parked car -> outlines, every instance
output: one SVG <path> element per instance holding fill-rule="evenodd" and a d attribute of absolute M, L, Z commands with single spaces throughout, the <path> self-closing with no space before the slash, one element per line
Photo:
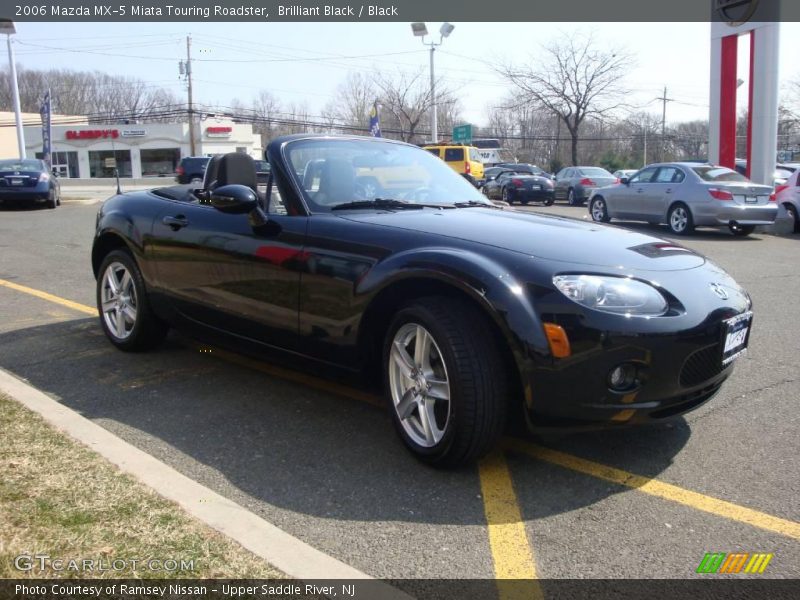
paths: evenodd
<path fill-rule="evenodd" d="M 508 419 L 536 430 L 580 424 L 618 426 L 660 422 L 697 408 L 716 394 L 747 346 L 752 314 L 750 297 L 728 274 L 699 254 L 647 235 L 575 220 L 499 210 L 444 163 L 416 146 L 379 138 L 302 134 L 273 139 L 266 150 L 272 169 L 265 194 L 259 194 L 252 158 L 238 152 L 222 156 L 213 189 L 178 186 L 113 196 L 100 207 L 91 255 L 100 325 L 111 344 L 126 352 L 156 347 L 172 325 L 232 347 L 309 365 L 334 365 L 352 372 L 380 374 L 394 427 L 407 448 L 423 462 L 450 467 L 474 460 L 494 447 Z M 359 199 L 354 157 L 372 156 L 425 171 L 426 185 L 397 188 L 392 198 Z M 300 174 L 314 161 L 322 161 L 319 180 L 305 182 Z M 327 458 L 335 461 L 335 444 Z"/>
<path fill-rule="evenodd" d="M 590 200 L 589 211 L 594 221 L 607 222 L 613 218 L 643 220 L 654 224 L 667 223 L 674 234 L 687 235 L 697 226 L 727 226 L 735 236 L 746 236 L 753 232 L 757 225 L 768 225 L 774 222 L 777 212 L 775 198 L 771 187 L 753 183 L 732 169 L 709 164 L 679 163 L 652 164 L 637 172 L 631 179 L 623 178 L 619 184 L 597 190 Z"/>
<path fill-rule="evenodd" d="M 800 169 L 796 169 L 792 174 L 785 184 L 779 185 L 775 188 L 776 204 L 783 207 L 786 211 L 788 216 L 792 218 L 794 222 L 794 233 L 800 233 Z"/>
<path fill-rule="evenodd" d="M 520 173 L 526 173 L 534 175 L 547 177 L 552 179 L 552 174 L 548 173 L 539 167 L 529 163 L 501 163 L 494 166 L 514 170 Z"/>
<path fill-rule="evenodd" d="M 51 173 L 46 163 L 39 159 L 9 159 L 0 161 L 0 204 L 20 203 L 35 204 L 45 204 L 48 208 L 55 209 L 61 202 L 60 185 L 56 176 Z"/>
<path fill-rule="evenodd" d="M 202 184 L 206 168 L 211 157 L 196 156 L 194 157 L 183 157 L 176 169 L 176 182 L 180 184 Z"/>
<path fill-rule="evenodd" d="M 425 145 L 424 149 L 445 161 L 450 167 L 458 173 L 466 176 L 478 188 L 484 179 L 484 166 L 477 148 L 472 146 L 462 145 Z"/>
<path fill-rule="evenodd" d="M 785 184 L 795 169 L 789 165 L 777 164 L 773 176 L 772 185 L 777 186 Z M 746 176 L 747 166 L 747 160 L 743 159 L 735 159 L 735 170 L 741 175 Z"/>
<path fill-rule="evenodd" d="M 616 178 L 604 169 L 597 167 L 587 167 L 578 166 L 564 168 L 555 175 L 555 199 L 566 199 L 570 206 L 583 205 L 595 189 L 617 182 Z"/>
<path fill-rule="evenodd" d="M 267 161 L 263 160 L 255 160 L 254 162 L 256 167 L 257 179 L 257 183 L 260 185 L 266 185 L 267 183 L 270 172 L 270 165 Z"/>
<path fill-rule="evenodd" d="M 619 179 L 632 177 L 637 171 L 636 169 L 622 169 L 615 171 L 612 175 L 619 180 Z"/>
<path fill-rule="evenodd" d="M 543 175 L 533 175 L 527 172 L 519 172 L 515 170 L 506 169 L 498 174 L 491 180 L 486 182 L 482 189 L 487 198 L 503 200 L 509 204 L 519 203 L 526 205 L 532 201 L 542 202 L 546 207 L 554 204 L 554 187 L 553 182 L 550 178 Z"/>

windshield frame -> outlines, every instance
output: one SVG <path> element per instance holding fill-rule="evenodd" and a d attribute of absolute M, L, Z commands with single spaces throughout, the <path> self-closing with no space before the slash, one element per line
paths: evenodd
<path fill-rule="evenodd" d="M 24 159 L 16 158 L 10 159 L 0 159 L 0 170 L 26 171 L 47 172 L 47 169 L 42 160 L 43 159 L 36 159 L 26 158 Z M 25 162 L 36 163 L 36 166 L 29 167 L 24 165 Z M 4 163 L 6 163 L 10 166 L 6 167 Z M 19 167 L 15 167 L 15 163 L 20 166 Z"/>
<path fill-rule="evenodd" d="M 302 145 L 319 144 L 323 145 L 338 144 L 367 143 L 398 146 L 412 152 L 419 152 L 420 162 L 438 165 L 437 169 L 452 181 L 456 187 L 462 189 L 463 193 L 454 194 L 452 200 L 446 203 L 434 202 L 419 199 L 417 203 L 430 207 L 456 208 L 456 203 L 474 201 L 483 203 L 489 208 L 493 208 L 494 204 L 461 175 L 457 173 L 440 158 L 425 148 L 395 140 L 362 136 L 309 135 L 281 141 L 279 150 L 285 175 L 307 215 L 336 213 L 331 208 L 345 203 L 338 203 L 327 206 L 315 202 L 307 193 L 292 161 L 291 154 L 293 148 Z M 414 201 L 403 198 L 395 198 L 389 193 L 381 196 L 381 198 Z M 352 200 L 361 200 L 354 196 Z M 388 210 L 383 207 L 376 210 Z"/>

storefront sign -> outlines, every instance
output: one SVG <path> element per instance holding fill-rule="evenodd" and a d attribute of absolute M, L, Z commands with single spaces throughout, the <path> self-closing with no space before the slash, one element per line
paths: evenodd
<path fill-rule="evenodd" d="M 228 126 L 210 126 L 206 128 L 206 137 L 230 137 L 232 133 L 232 127 Z"/>
<path fill-rule="evenodd" d="M 110 138 L 114 139 L 119 137 L 119 131 L 115 129 L 110 129 L 101 130 L 70 130 L 66 131 L 66 139 L 71 140 L 100 139 L 105 139 Z"/>
<path fill-rule="evenodd" d="M 142 129 L 133 129 L 129 130 L 121 130 L 121 137 L 142 137 L 146 136 L 146 130 Z"/>

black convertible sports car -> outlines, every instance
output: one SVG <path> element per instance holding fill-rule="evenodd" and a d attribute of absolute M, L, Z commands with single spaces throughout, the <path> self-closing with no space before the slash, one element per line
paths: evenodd
<path fill-rule="evenodd" d="M 280 350 L 280 354 L 352 370 L 381 373 L 395 426 L 408 449 L 429 463 L 451 466 L 473 460 L 491 449 L 508 420 L 526 422 L 530 428 L 647 423 L 673 417 L 700 406 L 718 391 L 747 345 L 752 318 L 750 297 L 730 276 L 702 256 L 664 240 L 610 226 L 498 209 L 440 160 L 418 147 L 382 139 L 301 135 L 275 139 L 266 150 L 271 169 L 266 194 L 259 194 L 252 158 L 234 153 L 210 161 L 201 190 L 175 187 L 117 195 L 107 200 L 99 211 L 92 255 L 101 325 L 111 342 L 122 350 L 140 350 L 157 345 L 171 325 L 218 336 L 240 347 Z M 380 180 L 381 197 L 364 182 Z"/>

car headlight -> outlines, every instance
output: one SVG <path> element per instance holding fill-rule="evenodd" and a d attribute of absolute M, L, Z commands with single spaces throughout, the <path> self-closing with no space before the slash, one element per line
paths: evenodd
<path fill-rule="evenodd" d="M 571 300 L 588 308 L 611 313 L 633 316 L 656 316 L 664 314 L 668 310 L 668 305 L 663 295 L 651 285 L 627 277 L 584 275 L 559 275 L 553 277 L 553 282 L 557 289 Z"/>

